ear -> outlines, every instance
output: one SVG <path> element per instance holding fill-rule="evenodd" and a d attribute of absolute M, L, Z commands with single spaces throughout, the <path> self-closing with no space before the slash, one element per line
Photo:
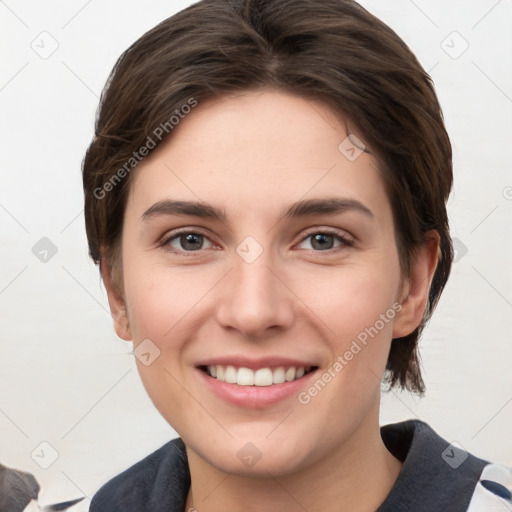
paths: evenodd
<path fill-rule="evenodd" d="M 395 318 L 393 333 L 393 338 L 398 338 L 406 336 L 414 331 L 420 324 L 426 308 L 431 284 L 438 263 L 440 243 L 440 238 L 436 229 L 425 233 L 425 241 L 417 250 L 411 263 L 410 274 L 404 284 L 403 291 L 399 301 L 402 307 L 399 313 Z"/>
<path fill-rule="evenodd" d="M 130 327 L 125 300 L 122 294 L 114 285 L 112 281 L 112 277 L 110 267 L 105 259 L 102 259 L 106 262 L 102 266 L 102 279 L 107 292 L 109 305 L 116 333 L 122 339 L 126 341 L 131 341 L 133 340 Z"/>

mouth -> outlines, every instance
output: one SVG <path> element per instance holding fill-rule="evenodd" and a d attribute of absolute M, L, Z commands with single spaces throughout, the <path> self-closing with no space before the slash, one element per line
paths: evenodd
<path fill-rule="evenodd" d="M 310 386 L 320 370 L 320 366 L 314 364 L 311 359 L 300 359 L 277 355 L 268 356 L 259 358 L 243 356 L 239 354 L 232 354 L 219 357 L 214 357 L 197 362 L 195 366 L 196 374 L 208 393 L 212 393 L 223 401 L 242 409 L 260 409 L 276 406 L 281 403 L 290 403 L 302 390 Z"/>
<path fill-rule="evenodd" d="M 253 369 L 242 366 L 238 367 L 231 365 L 226 365 L 217 364 L 213 365 L 202 365 L 197 367 L 208 376 L 215 380 L 239 386 L 266 387 L 278 385 L 303 379 L 303 378 L 319 368 L 316 366 L 288 366 L 264 367 Z"/>

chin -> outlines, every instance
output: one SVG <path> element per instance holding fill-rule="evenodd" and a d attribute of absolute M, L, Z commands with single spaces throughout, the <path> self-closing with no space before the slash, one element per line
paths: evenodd
<path fill-rule="evenodd" d="M 303 460 L 299 454 L 290 449 L 278 451 L 266 451 L 250 454 L 254 448 L 247 446 L 242 448 L 246 450 L 245 455 L 239 457 L 237 453 L 232 457 L 224 453 L 218 458 L 216 457 L 209 462 L 218 469 L 224 472 L 240 476 L 244 476 L 254 478 L 268 478 L 269 476 L 278 477 L 293 473 L 301 469 L 301 463 Z"/>
<path fill-rule="evenodd" d="M 217 469 L 223 472 L 241 476 L 268 478 L 269 474 L 276 477 L 292 473 L 301 469 L 305 464 L 307 457 L 306 451 L 310 445 L 288 435 L 285 442 L 278 437 L 272 440 L 272 436 L 265 438 L 270 430 L 266 429 L 265 434 L 237 436 L 223 442 L 211 442 L 205 446 L 200 443 L 194 446 L 191 444 L 187 446 L 193 450 L 204 460 Z"/>

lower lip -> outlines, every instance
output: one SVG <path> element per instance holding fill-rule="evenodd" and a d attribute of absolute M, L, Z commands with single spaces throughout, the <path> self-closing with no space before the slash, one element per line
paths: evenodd
<path fill-rule="evenodd" d="M 309 385 L 310 380 L 316 375 L 317 369 L 296 380 L 279 384 L 274 384 L 270 386 L 243 386 L 218 380 L 212 377 L 200 369 L 196 368 L 206 385 L 218 396 L 235 405 L 251 409 L 261 408 L 270 406 L 298 394 L 305 386 Z"/>

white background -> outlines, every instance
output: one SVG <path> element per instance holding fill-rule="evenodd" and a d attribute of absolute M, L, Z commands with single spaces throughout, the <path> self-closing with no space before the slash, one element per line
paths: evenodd
<path fill-rule="evenodd" d="M 165 18 L 191 3 L 187 1 L 25 1 L 0 1 L 0 30 L 3 49 L 0 89 L 2 111 L 0 165 L 1 180 L 0 213 L 1 230 L 0 301 L 1 332 L 0 361 L 0 462 L 33 473 L 41 484 L 40 503 L 83 496 L 91 497 L 101 484 L 177 435 L 158 414 L 141 385 L 129 343 L 118 339 L 112 327 L 106 296 L 97 269 L 88 258 L 82 207 L 81 160 L 93 134 L 93 123 L 99 95 L 116 58 L 137 38 Z M 365 0 L 362 4 L 388 24 L 406 41 L 435 82 L 454 150 L 455 186 L 449 204 L 452 235 L 457 241 L 458 255 L 448 286 L 421 343 L 427 393 L 424 399 L 394 392 L 382 397 L 381 424 L 417 417 L 428 423 L 442 436 L 482 458 L 512 465 L 512 239 L 511 235 L 512 205 L 512 0 L 433 1 L 419 0 Z M 58 252 L 44 264 L 31 251 L 42 237 L 50 238 Z M 38 446 L 46 440 L 60 455 L 48 469 L 43 469 L 30 457 L 35 448 L 41 462 L 51 462 L 51 449 Z M 59 44 L 54 54 L 43 60 L 31 46 L 46 51 Z M 89 499 L 75 510 L 88 510 Z M 454 58 L 466 45 L 470 46 L 458 58 Z"/>

